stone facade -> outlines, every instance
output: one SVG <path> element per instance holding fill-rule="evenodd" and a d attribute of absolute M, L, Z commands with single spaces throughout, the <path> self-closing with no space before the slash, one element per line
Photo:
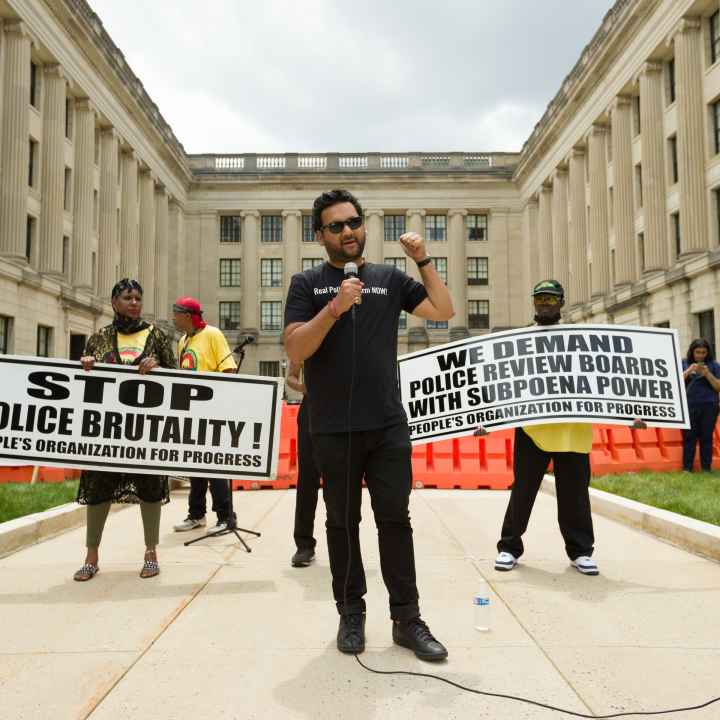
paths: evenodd
<path fill-rule="evenodd" d="M 85 0 L 0 1 L 0 352 L 76 357 L 83 338 L 110 319 L 109 290 L 118 277 L 139 276 L 145 287 L 145 314 L 160 324 L 168 323 L 172 300 L 180 294 L 195 294 L 205 306 L 207 320 L 222 327 L 233 345 L 248 333 L 258 338 L 248 351 L 243 372 L 283 372 L 281 329 L 284 300 L 292 275 L 325 255 L 307 230 L 312 202 L 321 191 L 342 186 L 356 193 L 366 210 L 368 260 L 404 263 L 397 236 L 401 229 L 420 231 L 448 283 L 458 314 L 443 328 L 412 317 L 401 319 L 399 352 L 530 322 L 529 286 L 552 274 L 567 286 L 567 320 L 668 325 L 679 329 L 683 346 L 695 335 L 718 330 L 715 308 L 720 251 L 720 35 L 717 0 L 618 0 L 562 85 L 520 153 L 428 153 L 188 155 Z"/>

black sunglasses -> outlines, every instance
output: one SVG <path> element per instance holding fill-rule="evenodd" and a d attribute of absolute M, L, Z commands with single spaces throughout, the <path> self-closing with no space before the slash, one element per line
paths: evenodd
<path fill-rule="evenodd" d="M 335 221 L 325 225 L 322 225 L 320 229 L 328 229 L 332 234 L 340 234 L 346 225 L 352 230 L 358 229 L 363 223 L 363 218 L 359 216 L 355 216 L 343 221 Z"/>

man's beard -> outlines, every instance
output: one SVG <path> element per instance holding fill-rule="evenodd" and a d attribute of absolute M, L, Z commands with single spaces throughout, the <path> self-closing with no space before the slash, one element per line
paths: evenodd
<path fill-rule="evenodd" d="M 345 245 L 341 245 L 339 251 L 326 244 L 326 248 L 330 261 L 337 263 L 358 260 L 363 254 L 366 241 L 364 237 L 361 240 L 356 238 L 357 246 L 357 250 L 353 251 L 348 250 Z"/>
<path fill-rule="evenodd" d="M 536 314 L 534 317 L 536 324 L 543 326 L 556 324 L 560 322 L 561 318 L 561 312 L 559 311 L 552 315 L 540 315 Z"/>

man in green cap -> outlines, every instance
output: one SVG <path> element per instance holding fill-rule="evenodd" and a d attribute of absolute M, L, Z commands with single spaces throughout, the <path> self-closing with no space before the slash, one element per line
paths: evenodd
<path fill-rule="evenodd" d="M 591 471 L 589 454 L 592 446 L 592 425 L 585 423 L 552 423 L 516 428 L 514 447 L 514 481 L 502 528 L 494 569 L 501 571 L 511 571 L 524 551 L 522 536 L 527 528 L 533 505 L 545 473 L 551 461 L 554 468 L 559 525 L 571 563 L 579 572 L 588 575 L 599 575 L 598 567 L 593 559 L 594 539 L 589 493 Z M 536 324 L 543 327 L 560 323 L 565 291 L 557 280 L 545 280 L 536 284 L 532 293 Z"/>

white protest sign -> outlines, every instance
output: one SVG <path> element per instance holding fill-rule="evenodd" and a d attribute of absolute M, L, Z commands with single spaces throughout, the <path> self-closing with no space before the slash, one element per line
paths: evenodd
<path fill-rule="evenodd" d="M 85 372 L 78 362 L 0 355 L 0 369 L 3 390 L 0 402 L 0 464 L 54 466 L 148 474 L 166 474 L 230 478 L 274 479 L 277 471 L 282 395 L 282 379 L 219 373 L 206 373 L 156 369 L 142 376 L 135 367 L 97 363 L 91 372 Z"/>
<path fill-rule="evenodd" d="M 676 330 L 669 329 L 603 325 L 555 325 L 514 330 L 473 337 L 398 357 L 398 369 L 401 398 L 408 418 L 412 442 L 420 443 L 472 434 L 480 425 L 489 430 L 536 424 L 567 422 L 630 424 L 639 417 L 651 427 L 689 428 L 687 404 Z"/>

